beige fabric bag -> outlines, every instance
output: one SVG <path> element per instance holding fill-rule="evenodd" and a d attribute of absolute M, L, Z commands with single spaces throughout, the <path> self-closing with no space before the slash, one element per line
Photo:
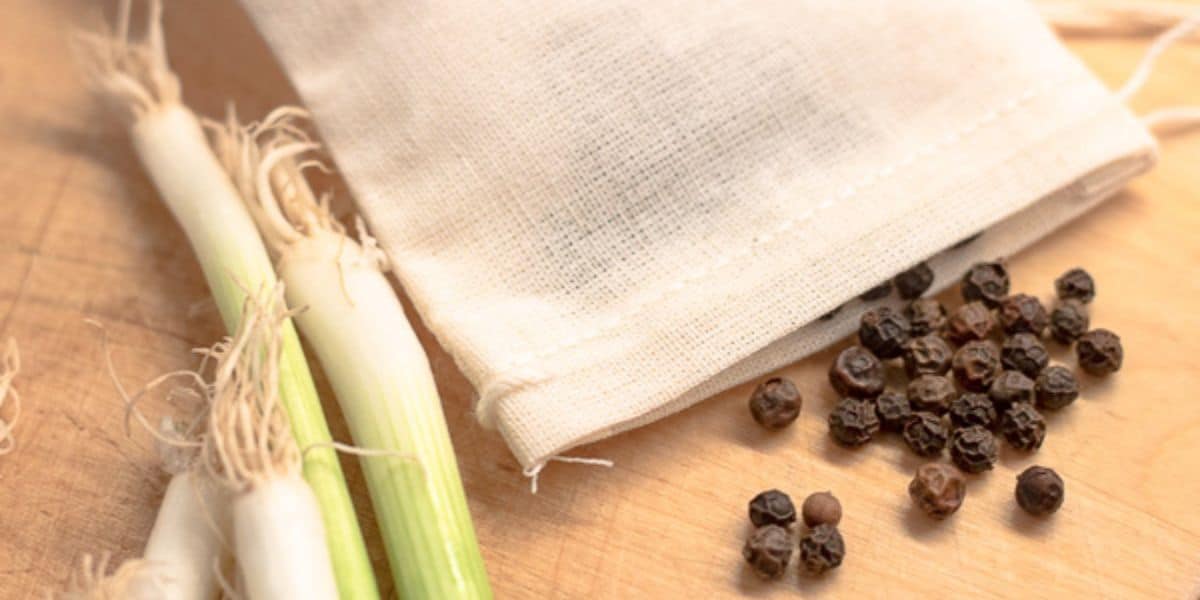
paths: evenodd
<path fill-rule="evenodd" d="M 828 321 L 817 318 L 899 271 L 929 257 L 943 288 L 974 261 L 1009 255 L 1101 201 L 1153 163 L 1154 141 L 1119 101 L 1064 49 L 1030 6 L 1017 1 L 523 0 L 497 1 L 246 0 L 249 11 L 293 78 L 401 282 L 432 329 L 481 392 L 479 419 L 499 429 L 522 464 L 532 471 L 568 448 L 651 422 L 720 391 L 810 354 L 851 332 L 860 300 Z M 955 250 L 951 245 L 983 229 L 980 239 Z"/>

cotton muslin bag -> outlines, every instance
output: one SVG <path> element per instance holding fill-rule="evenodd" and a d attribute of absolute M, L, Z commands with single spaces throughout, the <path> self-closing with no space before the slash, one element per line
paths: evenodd
<path fill-rule="evenodd" d="M 927 258 L 936 273 L 935 289 L 949 285 L 974 261 L 1007 256 L 1101 201 L 1154 162 L 1154 140 L 1116 97 L 1059 43 L 1031 6 L 1013 0 L 732 0 L 323 0 L 243 0 L 293 80 L 400 281 L 422 316 L 480 392 L 479 419 L 500 431 L 529 474 L 569 448 L 657 420 L 719 391 L 808 355 L 851 332 L 863 305 L 859 293 Z M 851 305 L 832 318 L 818 319 L 849 300 Z"/>

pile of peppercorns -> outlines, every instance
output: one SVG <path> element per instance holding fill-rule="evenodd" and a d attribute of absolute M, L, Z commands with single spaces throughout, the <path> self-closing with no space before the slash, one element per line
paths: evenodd
<path fill-rule="evenodd" d="M 858 344 L 839 353 L 829 372 L 830 383 L 842 397 L 828 417 L 830 434 L 841 446 L 861 447 L 883 430 L 899 432 L 907 445 L 916 455 L 937 459 L 947 448 L 953 466 L 934 462 L 920 466 L 908 490 L 913 500 L 923 511 L 939 519 L 950 515 L 961 505 L 966 489 L 963 473 L 979 473 L 992 469 L 998 458 L 996 432 L 1017 450 L 1032 451 L 1042 446 L 1047 424 L 1038 409 L 1058 410 L 1072 403 L 1079 395 L 1079 382 L 1069 368 L 1052 364 L 1042 338 L 1047 336 L 1062 344 L 1074 344 L 1080 369 L 1097 376 L 1118 371 L 1124 358 L 1119 337 L 1105 329 L 1090 329 L 1086 304 L 1095 297 L 1095 284 L 1086 270 L 1072 269 L 1054 281 L 1060 303 L 1049 313 L 1037 298 L 1023 293 L 1010 294 L 1009 276 L 1002 262 L 984 262 L 972 266 L 961 280 L 964 304 L 950 313 L 937 299 L 920 297 L 933 284 L 932 270 L 923 263 L 897 276 L 892 283 L 902 298 L 911 301 L 902 313 L 885 306 L 870 309 L 861 316 Z M 1021 507 L 1034 514 L 1053 512 L 1062 503 L 1063 481 L 1051 470 L 1033 466 L 1018 478 L 1017 498 Z M 886 388 L 885 360 L 901 360 L 908 380 L 904 393 Z"/>
<path fill-rule="evenodd" d="M 796 521 L 796 510 L 789 495 L 774 489 L 757 494 L 749 503 L 749 518 L 755 528 L 743 547 L 743 556 L 753 571 L 763 579 L 777 579 L 784 573 L 797 544 L 792 537 L 792 528 Z M 844 541 L 837 527 L 842 515 L 841 503 L 829 492 L 819 492 L 809 495 L 801 506 L 801 519 L 808 529 L 799 538 L 800 567 L 809 574 L 817 575 L 840 566 L 845 553 Z"/>
<path fill-rule="evenodd" d="M 973 265 L 962 278 L 963 304 L 951 313 L 935 298 L 922 297 L 934 282 L 934 273 L 924 262 L 861 295 L 863 300 L 880 300 L 895 291 L 909 303 L 902 312 L 885 306 L 871 309 L 862 314 L 857 344 L 839 353 L 829 371 L 830 382 L 841 398 L 827 419 L 831 436 L 840 445 L 859 448 L 883 431 L 899 433 L 913 453 L 934 460 L 919 467 L 907 490 L 915 505 L 931 517 L 944 519 L 958 510 L 966 495 L 965 473 L 977 474 L 992 469 L 998 458 L 997 432 L 1012 447 L 1026 452 L 1040 449 L 1046 434 L 1046 422 L 1039 410 L 1061 410 L 1079 397 L 1079 382 L 1070 368 L 1051 364 L 1044 337 L 1065 345 L 1073 345 L 1081 370 L 1100 377 L 1120 370 L 1124 355 L 1119 336 L 1106 329 L 1091 329 L 1086 305 L 1095 297 L 1095 282 L 1085 270 L 1074 268 L 1054 281 L 1059 303 L 1049 313 L 1037 298 L 1023 293 L 1010 294 L 1010 277 L 1001 261 Z M 758 528 L 745 545 L 744 557 L 763 577 L 778 577 L 793 549 L 786 527 L 795 520 L 795 511 L 786 495 L 774 490 L 759 495 L 751 503 L 751 519 Z M 798 417 L 803 399 L 794 384 L 785 378 L 773 378 L 757 386 L 750 399 L 751 416 L 761 425 L 773 430 L 786 427 Z M 1051 469 L 1034 465 L 1018 475 L 1015 496 L 1018 505 L 1033 516 L 1055 513 L 1064 501 L 1064 481 Z M 840 564 L 845 547 L 834 523 L 819 525 L 801 540 L 802 561 L 808 571 L 818 573 Z M 885 361 L 901 362 L 907 379 L 904 391 L 888 389 Z M 768 505 L 784 517 L 782 523 L 764 519 Z M 948 448 L 951 464 L 936 462 Z"/>

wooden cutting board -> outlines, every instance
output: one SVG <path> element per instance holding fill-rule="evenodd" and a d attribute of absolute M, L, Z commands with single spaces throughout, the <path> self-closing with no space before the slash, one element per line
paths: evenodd
<path fill-rule="evenodd" d="M 535 497 L 501 440 L 471 419 L 471 388 L 423 330 L 436 368 L 478 531 L 498 598 L 524 598 L 915 597 L 1197 598 L 1200 577 L 1200 389 L 1200 132 L 1165 139 L 1160 166 L 1123 194 L 1012 260 L 1016 288 L 1050 298 L 1052 278 L 1071 266 L 1085 265 L 1100 283 L 1092 321 L 1121 333 L 1127 352 L 1126 367 L 1113 379 L 1086 382 L 1085 398 L 1051 417 L 1045 447 L 1033 457 L 1005 454 L 996 471 L 972 479 L 966 506 L 948 522 L 934 523 L 913 512 L 904 491 L 917 461 L 891 438 L 852 452 L 831 444 L 824 420 L 834 399 L 824 377 L 831 351 L 786 369 L 807 399 L 799 423 L 781 434 L 765 434 L 750 422 L 744 385 L 662 422 L 576 451 L 615 460 L 615 469 L 555 464 L 546 469 Z M 98 319 L 110 330 L 115 366 L 128 386 L 194 363 L 189 349 L 210 344 L 223 332 L 189 248 L 140 169 L 120 128 L 86 93 L 67 50 L 67 34 L 77 25 L 100 22 L 92 2 L 0 2 L 0 335 L 19 339 L 25 365 L 18 382 L 25 401 L 17 452 L 0 459 L 0 599 L 33 598 L 60 584 L 82 553 L 110 552 L 119 560 L 139 554 L 164 487 L 147 434 L 123 431 L 121 407 L 104 370 L 99 335 L 82 319 Z M 204 114 L 219 115 L 227 99 L 236 99 L 242 115 L 255 116 L 296 96 L 233 0 L 169 1 L 167 37 L 190 104 Z M 760 583 L 741 564 L 746 502 L 756 491 L 777 486 L 799 498 L 829 488 L 844 502 L 848 556 L 842 568 L 824 578 Z M 1193 45 L 1168 53 L 1136 108 L 1200 101 L 1200 47 Z M 1017 510 L 1012 498 L 1015 473 L 1034 462 L 1055 467 L 1067 479 L 1067 504 L 1053 519 L 1033 520 Z M 1071 44 L 1109 83 L 1119 84 L 1137 60 L 1145 41 L 1082 39 Z M 391 589 L 357 463 L 346 461 L 384 591 Z M 322 386 L 337 437 L 349 439 L 326 386 Z M 154 416 L 168 409 L 159 401 L 144 407 Z"/>

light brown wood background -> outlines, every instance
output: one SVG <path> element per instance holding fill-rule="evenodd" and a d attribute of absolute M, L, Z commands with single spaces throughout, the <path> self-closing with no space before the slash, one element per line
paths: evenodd
<path fill-rule="evenodd" d="M 834 447 L 824 421 L 834 397 L 824 378 L 829 352 L 784 370 L 800 385 L 807 401 L 798 424 L 781 434 L 762 434 L 747 417 L 745 385 L 652 426 L 580 450 L 577 454 L 613 458 L 616 469 L 554 464 L 543 473 L 541 493 L 534 497 L 502 442 L 471 420 L 471 388 L 423 331 L 437 370 L 473 512 L 495 589 L 500 598 L 772 597 L 1005 597 L 1196 598 L 1200 577 L 1200 228 L 1200 132 L 1164 140 L 1161 166 L 1102 207 L 1014 259 L 1015 287 L 1049 297 L 1053 276 L 1078 263 L 1088 267 L 1100 283 L 1092 321 L 1121 333 L 1127 350 L 1126 368 L 1110 381 L 1086 381 L 1085 398 L 1051 418 L 1046 446 L 1034 457 L 1006 454 L 995 471 L 973 479 L 964 509 L 947 523 L 932 523 L 911 510 L 904 490 L 917 461 L 891 439 L 854 452 Z M 189 349 L 210 344 L 223 333 L 190 250 L 143 175 L 120 128 L 84 91 L 65 44 L 72 26 L 99 22 L 100 9 L 88 2 L 1 0 L 0 5 L 0 335 L 19 339 L 25 367 L 18 381 L 25 400 L 17 453 L 0 458 L 0 599 L 31 598 L 60 583 L 81 553 L 110 551 L 120 560 L 138 554 L 164 487 L 147 434 L 122 432 L 120 406 L 103 368 L 99 336 L 82 319 L 95 318 L 109 327 L 117 369 L 128 385 L 193 364 Z M 232 0 L 168 2 L 168 41 L 190 105 L 215 115 L 231 97 L 251 117 L 296 96 Z M 777 486 L 796 496 L 831 488 L 845 504 L 846 563 L 829 577 L 760 583 L 743 568 L 739 552 L 746 530 L 745 503 L 755 492 Z M 1011 497 L 1015 472 L 1034 462 L 1055 467 L 1067 479 L 1067 504 L 1056 517 L 1039 522 L 1018 512 Z M 1200 47 L 1195 44 L 1168 54 L 1136 107 L 1200 101 Z M 1145 42 L 1091 39 L 1070 44 L 1106 80 L 1116 85 L 1130 71 Z M 374 528 L 357 464 L 346 459 L 365 530 Z M 390 589 L 378 537 L 368 539 L 386 591 Z M 340 439 L 348 438 L 326 387 L 327 406 Z"/>

